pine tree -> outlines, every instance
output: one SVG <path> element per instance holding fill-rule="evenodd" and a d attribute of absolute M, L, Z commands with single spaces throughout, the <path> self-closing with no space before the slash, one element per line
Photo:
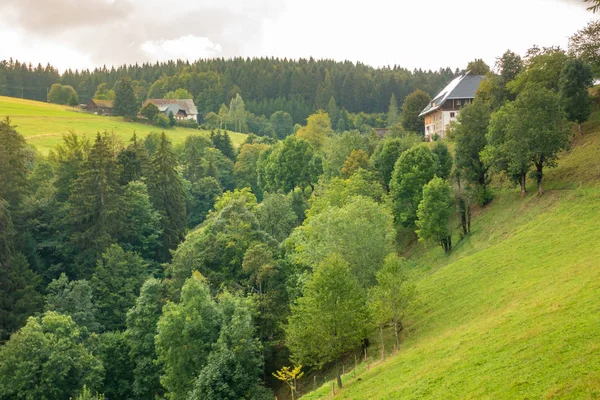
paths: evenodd
<path fill-rule="evenodd" d="M 125 76 L 117 83 L 115 91 L 114 110 L 114 114 L 122 116 L 126 119 L 133 119 L 138 113 L 137 101 L 134 90 L 133 83 L 129 77 Z"/>
<path fill-rule="evenodd" d="M 24 137 L 18 133 L 7 116 L 3 121 L 0 121 L 0 197 L 7 201 L 13 209 L 19 205 L 25 190 L 28 171 L 26 163 L 28 159 L 25 152 L 26 148 L 26 143 Z"/>
<path fill-rule="evenodd" d="M 170 259 L 169 250 L 175 249 L 179 243 L 183 240 L 186 226 L 186 196 L 183 185 L 182 179 L 177 171 L 178 163 L 176 154 L 172 150 L 171 145 L 163 131 L 161 136 L 159 145 L 150 162 L 150 172 L 148 178 L 148 189 L 150 197 L 155 209 L 160 213 L 162 222 L 163 230 L 162 240 L 163 244 L 163 259 Z"/>
<path fill-rule="evenodd" d="M 119 168 L 113 150 L 112 138 L 106 133 L 97 135 L 96 140 L 78 178 L 74 183 L 75 188 L 71 194 L 70 200 L 71 206 L 69 218 L 73 231 L 71 238 L 72 250 L 77 254 L 75 258 L 78 268 L 76 272 L 79 277 L 89 277 L 92 269 L 98 258 L 110 244 L 115 242 L 119 227 L 118 214 L 120 203 L 121 189 L 119 183 Z"/>

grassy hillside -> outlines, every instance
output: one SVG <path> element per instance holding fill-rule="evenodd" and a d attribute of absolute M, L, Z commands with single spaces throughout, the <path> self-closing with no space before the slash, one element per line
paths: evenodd
<path fill-rule="evenodd" d="M 33 101 L 0 96 L 0 118 L 8 116 L 12 119 L 14 124 L 18 126 L 17 130 L 33 145 L 41 152 L 45 154 L 62 141 L 62 135 L 70 131 L 93 136 L 96 132 L 105 130 L 114 132 L 120 136 L 126 144 L 135 131 L 140 137 L 144 137 L 151 132 L 160 132 L 161 128 L 145 124 L 125 122 L 122 117 L 113 117 L 101 116 L 75 111 L 69 107 Z M 187 136 L 201 132 L 193 129 L 173 128 L 165 131 L 171 139 L 174 144 L 182 143 Z M 245 140 L 246 134 L 230 132 L 230 137 L 236 147 Z"/>
<path fill-rule="evenodd" d="M 357 378 L 347 373 L 344 389 L 335 396 L 341 399 L 491 399 L 557 398 L 564 399 L 600 398 L 600 129 L 600 113 L 586 127 L 586 137 L 575 140 L 572 150 L 563 155 L 558 168 L 548 171 L 545 196 L 535 197 L 535 187 L 531 185 L 529 195 L 521 200 L 517 190 L 500 184 L 495 201 L 475 216 L 472 235 L 458 244 L 449 258 L 443 255 L 441 248 L 416 245 L 410 252 L 418 277 L 419 303 L 408 319 L 409 326 L 399 352 L 382 363 L 377 356 L 377 342 L 371 350 L 373 364 L 368 371 L 363 366 Z M 302 399 L 331 398 L 330 382 Z"/>

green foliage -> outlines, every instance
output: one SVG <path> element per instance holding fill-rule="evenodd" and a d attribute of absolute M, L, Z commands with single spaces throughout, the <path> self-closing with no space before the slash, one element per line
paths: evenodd
<path fill-rule="evenodd" d="M 137 135 L 134 133 L 129 145 L 124 149 L 119 152 L 117 158 L 120 170 L 120 174 L 119 183 L 124 186 L 125 185 L 132 181 L 140 181 L 145 178 L 146 174 L 148 173 L 149 155 L 142 141 L 138 141 Z"/>
<path fill-rule="evenodd" d="M 264 152 L 259 163 L 259 180 L 261 188 L 265 192 L 275 192 L 279 190 L 286 192 L 293 190 L 297 186 L 303 188 L 310 186 L 315 182 L 322 171 L 319 167 L 318 163 L 315 163 L 315 152 L 310 143 L 306 140 L 297 138 L 296 136 L 290 136 L 275 146 L 271 152 Z"/>
<path fill-rule="evenodd" d="M 112 245 L 102 256 L 91 279 L 91 283 L 99 310 L 99 322 L 108 330 L 119 330 L 125 326 L 125 319 L 127 311 L 134 305 L 141 286 L 151 273 L 147 263 L 136 253 L 126 252 L 117 245 Z"/>
<path fill-rule="evenodd" d="M 211 131 L 210 138 L 213 143 L 215 148 L 221 151 L 223 155 L 230 159 L 230 160 L 235 161 L 235 152 L 231 140 L 227 131 L 216 130 L 218 131 Z"/>
<path fill-rule="evenodd" d="M 84 385 L 94 389 L 99 387 L 104 373 L 101 361 L 88 351 L 81 341 L 80 331 L 71 317 L 48 311 L 40 318 L 29 318 L 27 324 L 8 341 L 0 350 L 0 397 L 15 399 L 38 399 L 43 400 L 64 399 L 77 395 Z"/>
<path fill-rule="evenodd" d="M 188 398 L 192 400 L 208 400 L 267 399 L 264 390 L 259 385 L 263 362 L 260 343 L 255 337 L 255 328 L 252 316 L 251 305 L 248 299 L 237 298 L 225 292 L 219 299 L 219 307 L 222 317 L 221 327 L 218 338 L 206 362 L 194 383 L 194 387 Z M 259 392 L 262 396 L 256 396 Z"/>
<path fill-rule="evenodd" d="M 119 169 L 113 147 L 114 143 L 112 138 L 108 133 L 98 134 L 87 159 L 84 163 L 74 184 L 74 188 L 69 199 L 70 206 L 69 220 L 72 228 L 71 241 L 72 251 L 77 252 L 75 259 L 78 263 L 77 276 L 83 278 L 89 277 L 97 259 L 112 242 L 113 244 L 119 228 L 118 210 L 120 206 L 121 188 L 119 184 Z"/>
<path fill-rule="evenodd" d="M 437 141 L 431 149 L 432 152 L 436 160 L 436 168 L 435 175 L 445 180 L 448 180 L 450 176 L 452 170 L 453 162 L 452 156 L 449 150 L 447 145 L 441 141 Z"/>
<path fill-rule="evenodd" d="M 221 316 L 217 305 L 211 297 L 209 288 L 203 277 L 197 272 L 187 279 L 182 289 L 180 302 L 176 303 L 167 302 L 163 309 L 163 313 L 158 322 L 158 332 L 156 336 L 156 351 L 164 372 L 161 378 L 161 383 L 167 392 L 167 398 L 174 399 L 184 398 L 192 388 L 195 379 L 207 364 L 209 355 L 213 345 L 218 339 Z"/>
<path fill-rule="evenodd" d="M 0 121 L 0 198 L 8 201 L 9 205 L 13 208 L 18 206 L 24 194 L 28 172 L 25 139 L 18 133 L 7 116 L 4 120 Z"/>
<path fill-rule="evenodd" d="M 213 207 L 218 197 L 222 196 L 223 192 L 219 183 L 214 177 L 205 177 L 207 178 L 202 178 L 192 184 L 191 191 L 191 195 L 192 199 L 189 203 L 188 212 L 188 227 L 193 228 L 204 222 L 209 212 Z"/>
<path fill-rule="evenodd" d="M 93 394 L 91 390 L 88 389 L 86 385 L 85 384 L 82 390 L 82 391 L 74 400 L 105 400 L 105 399 L 104 395 L 100 394 Z M 73 400 L 73 398 L 69 399 Z"/>
<path fill-rule="evenodd" d="M 293 257 L 297 262 L 313 268 L 334 252 L 339 253 L 349 265 L 350 269 L 363 286 L 373 285 L 375 278 L 375 274 L 380 267 L 385 257 L 392 251 L 394 235 L 392 215 L 386 207 L 376 203 L 371 199 L 359 196 L 352 199 L 346 204 L 339 208 L 331 207 L 306 219 L 302 226 L 295 230 L 291 237 L 294 252 Z"/>
<path fill-rule="evenodd" d="M 354 197 L 359 196 L 371 199 L 376 202 L 381 202 L 384 196 L 384 189 L 378 177 L 375 173 L 360 169 L 348 179 L 334 178 L 329 181 L 321 181 L 315 188 L 309 201 L 310 207 L 306 214 L 310 217 L 317 214 L 325 210 L 330 207 L 342 207 L 349 203 Z"/>
<path fill-rule="evenodd" d="M 179 89 L 167 93 L 164 95 L 164 99 L 193 99 L 193 98 L 192 94 L 185 89 L 181 88 L 177 88 Z"/>
<path fill-rule="evenodd" d="M 534 166 L 533 177 L 537 180 L 539 194 L 543 193 L 542 184 L 544 167 L 550 167 L 555 166 L 559 152 L 567 146 L 569 131 L 564 123 L 561 103 L 558 95 L 542 87 L 531 86 L 519 94 L 513 105 L 507 105 L 501 109 L 495 117 L 490 129 L 489 137 L 493 140 L 491 148 L 482 154 L 490 159 L 505 166 L 510 175 L 520 174 L 523 185 L 526 172 L 529 171 L 530 165 Z"/>
<path fill-rule="evenodd" d="M 115 98 L 114 100 L 113 111 L 115 115 L 123 116 L 126 119 L 132 119 L 137 115 L 138 109 L 137 100 L 134 91 L 133 83 L 129 77 L 125 76 L 118 81 L 115 87 Z"/>
<path fill-rule="evenodd" d="M 286 328 L 287 340 L 294 361 L 302 364 L 322 366 L 323 364 L 337 360 L 346 352 L 358 346 L 367 328 L 368 320 L 368 315 L 365 304 L 366 300 L 365 292 L 356 276 L 352 272 L 349 265 L 342 256 L 336 253 L 330 253 L 316 267 L 311 278 L 306 284 L 302 297 L 298 299 L 297 303 L 291 306 L 291 314 Z M 338 367 L 338 386 L 342 386 Z"/>
<path fill-rule="evenodd" d="M 57 83 L 52 85 L 48 93 L 47 100 L 50 103 L 65 105 L 71 105 L 70 100 L 72 97 L 76 99 L 75 105 L 79 104 L 77 94 L 75 90 L 72 86 L 66 85 L 62 85 Z"/>
<path fill-rule="evenodd" d="M 371 158 L 374 167 L 380 173 L 387 188 L 389 189 L 390 180 L 391 180 L 395 165 L 401 154 L 421 141 L 416 135 L 410 135 L 400 138 L 386 138 L 380 142 L 378 144 Z"/>
<path fill-rule="evenodd" d="M 123 333 L 117 331 L 115 332 L 108 332 L 92 337 L 90 341 L 93 342 L 89 345 L 93 350 L 93 354 L 101 360 L 105 373 L 104 380 L 102 386 L 102 391 L 108 399 L 128 399 L 133 398 L 133 393 L 132 386 L 134 378 L 133 371 L 133 364 L 129 358 L 130 348 Z"/>
<path fill-rule="evenodd" d="M 144 282 L 134 306 L 127 312 L 125 337 L 130 348 L 129 355 L 133 365 L 133 382 L 132 389 L 136 397 L 141 399 L 158 397 L 164 392 L 160 382 L 160 376 L 162 372 L 161 366 L 154 362 L 157 358 L 155 346 L 155 336 L 157 332 L 157 324 L 161 315 L 165 295 L 163 287 L 159 280 L 152 278 Z"/>
<path fill-rule="evenodd" d="M 115 94 L 114 90 L 109 90 L 106 84 L 106 83 L 103 82 L 98 85 L 95 92 L 93 96 L 93 99 L 102 100 L 114 100 L 115 98 Z"/>
<path fill-rule="evenodd" d="M 261 203 L 254 209 L 254 213 L 262 230 L 266 231 L 270 235 L 279 242 L 283 242 L 288 237 L 292 231 L 298 224 L 298 218 L 293 208 L 292 197 L 290 194 L 284 195 L 280 193 L 274 194 L 267 194 Z"/>
<path fill-rule="evenodd" d="M 398 105 L 396 99 L 395 94 L 392 93 L 388 110 L 387 119 L 387 127 L 391 127 L 395 125 L 399 122 Z"/>
<path fill-rule="evenodd" d="M 416 90 L 405 98 L 402 107 L 402 123 L 405 129 L 409 132 L 417 133 L 422 136 L 424 130 L 424 118 L 418 116 L 431 100 L 430 95 L 420 90 Z"/>
<path fill-rule="evenodd" d="M 177 171 L 178 163 L 176 156 L 172 149 L 169 141 L 163 131 L 156 153 L 152 155 L 149 169 L 148 188 L 150 199 L 156 211 L 160 214 L 163 229 L 162 240 L 162 255 L 163 259 L 169 259 L 169 250 L 174 249 L 183 238 L 186 226 L 186 196 L 184 191 L 182 179 Z"/>
<path fill-rule="evenodd" d="M 74 107 L 78 105 L 79 104 L 79 100 L 76 93 L 71 93 L 68 99 L 68 105 L 72 107 Z"/>
<path fill-rule="evenodd" d="M 339 135 L 328 137 L 324 147 L 325 158 L 323 164 L 324 173 L 327 178 L 332 177 L 339 176 L 340 172 L 346 160 L 354 150 L 362 150 L 367 153 L 371 152 L 368 139 L 357 130 L 350 131 L 347 131 Z"/>
<path fill-rule="evenodd" d="M 484 59 L 476 59 L 470 62 L 469 62 L 466 68 L 466 71 L 470 71 L 471 74 L 480 75 L 485 75 L 489 73 L 490 71 L 490 67 L 482 60 Z"/>
<path fill-rule="evenodd" d="M 298 130 L 296 133 L 297 138 L 307 140 L 314 148 L 319 149 L 325 144 L 325 140 L 332 130 L 331 122 L 328 114 L 321 110 L 314 114 L 313 114 L 307 118 L 307 125 Z"/>
<path fill-rule="evenodd" d="M 222 284 L 229 285 L 235 285 L 245 279 L 245 274 L 242 268 L 242 263 L 245 252 L 249 247 L 257 242 L 272 243 L 272 239 L 260 228 L 258 221 L 250 209 L 256 205 L 256 198 L 247 190 L 225 193 L 215 205 L 215 212 L 211 213 L 204 224 L 187 235 L 186 239 L 173 254 L 173 262 L 167 269 L 171 293 L 176 298 L 178 293 L 186 279 L 196 270 L 208 279 L 212 286 L 218 289 Z"/>
<path fill-rule="evenodd" d="M 414 302 L 416 293 L 414 283 L 410 282 L 408 269 L 405 260 L 392 253 L 387 256 L 380 271 L 376 273 L 377 285 L 370 289 L 368 295 L 368 305 L 373 322 L 382 329 L 385 325 L 389 325 L 394 329 L 396 349 L 400 347 L 399 335 L 404 328 L 403 322 Z"/>
<path fill-rule="evenodd" d="M 158 115 L 160 111 L 156 105 L 148 102 L 148 103 L 141 108 L 140 113 L 141 115 L 150 121 L 154 121 L 156 116 Z"/>
<path fill-rule="evenodd" d="M 596 20 L 592 20 L 583 28 L 570 37 L 569 42 L 569 54 L 583 61 L 591 66 L 593 71 L 594 77 L 600 76 L 600 21 Z"/>
<path fill-rule="evenodd" d="M 452 250 L 452 232 L 450 224 L 450 219 L 454 212 L 454 194 L 448 182 L 438 177 L 434 177 L 423 189 L 423 198 L 418 208 L 417 213 L 418 218 L 416 222 L 417 228 L 416 232 L 421 241 L 432 241 L 440 244 L 447 254 Z"/>
<path fill-rule="evenodd" d="M 490 107 L 481 100 L 476 98 L 474 102 L 464 107 L 458 117 L 459 124 L 456 127 L 454 132 L 455 144 L 455 161 L 456 167 L 462 177 L 469 183 L 475 186 L 479 194 L 478 201 L 481 205 L 485 204 L 491 200 L 491 196 L 488 191 L 487 185 L 489 184 L 488 166 L 482 160 L 480 155 L 487 143 L 486 135 L 488 130 L 490 119 Z"/>
<path fill-rule="evenodd" d="M 269 145 L 256 143 L 257 144 L 246 144 L 241 147 L 234 167 L 234 173 L 236 181 L 236 187 L 239 188 L 247 187 L 251 188 L 252 192 L 256 194 L 257 198 L 262 199 L 262 191 L 258 182 L 258 164 L 260 157 L 270 147 Z"/>
<path fill-rule="evenodd" d="M 370 166 L 369 162 L 369 158 L 367 154 L 362 150 L 353 150 L 345 161 L 340 173 L 343 178 L 348 178 L 354 174 L 360 169 L 368 170 Z"/>
<path fill-rule="evenodd" d="M 560 97 L 567 120 L 581 124 L 587 120 L 592 110 L 592 101 L 588 93 L 588 89 L 593 85 L 593 75 L 590 66 L 585 64 L 582 60 L 573 59 L 566 62 L 560 76 L 559 87 Z"/>
<path fill-rule="evenodd" d="M 29 269 L 29 264 L 25 256 L 18 252 L 17 254 L 5 255 L 0 254 L 0 340 L 6 340 L 11 333 L 22 327 L 28 317 L 41 309 L 43 297 L 36 290 L 40 282 L 40 277 Z M 2 360 L 0 356 L 0 371 L 2 368 Z M 1 384 L 0 385 L 0 394 L 2 393 Z"/>
<path fill-rule="evenodd" d="M 271 115 L 269 120 L 274 131 L 279 139 L 283 139 L 290 135 L 294 133 L 293 126 L 293 122 L 292 118 L 290 114 L 284 111 L 277 111 Z"/>
<path fill-rule="evenodd" d="M 422 198 L 423 187 L 435 176 L 436 168 L 436 160 L 430 149 L 424 146 L 416 146 L 404 152 L 396 162 L 390 185 L 390 192 L 394 213 L 395 220 L 403 225 L 407 227 L 413 227 L 417 218 L 417 210 Z"/>
<path fill-rule="evenodd" d="M 85 329 L 89 332 L 97 332 L 102 328 L 98 321 L 98 311 L 94 301 L 92 288 L 88 281 L 84 280 L 69 281 L 66 275 L 62 273 L 59 278 L 52 281 L 47 287 L 47 293 L 45 297 L 45 311 L 53 311 L 61 314 L 70 316 L 76 324 L 80 327 L 82 334 L 86 334 Z"/>
<path fill-rule="evenodd" d="M 161 215 L 153 208 L 146 184 L 140 181 L 131 181 L 125 187 L 122 199 L 122 204 L 119 211 L 119 219 L 121 227 L 117 236 L 119 244 L 125 251 L 137 253 L 145 259 L 150 260 L 155 257 L 161 245 L 160 240 L 162 232 L 161 221 Z"/>
<path fill-rule="evenodd" d="M 171 125 L 171 121 L 168 116 L 165 115 L 161 113 L 154 115 L 153 121 L 153 124 L 161 128 L 168 129 Z"/>
<path fill-rule="evenodd" d="M 558 93 L 559 87 L 560 76 L 565 64 L 569 58 L 567 54 L 559 48 L 544 48 L 534 47 L 528 51 L 526 62 L 526 69 L 519 74 L 513 81 L 507 84 L 507 88 L 515 95 L 524 90 L 528 86 L 540 86 Z"/>

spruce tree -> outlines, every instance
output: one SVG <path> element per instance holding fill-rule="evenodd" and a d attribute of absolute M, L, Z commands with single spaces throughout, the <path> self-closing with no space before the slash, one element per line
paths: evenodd
<path fill-rule="evenodd" d="M 121 206 L 121 189 L 119 183 L 119 168 L 113 150 L 112 138 L 107 134 L 98 134 L 82 170 L 74 184 L 75 188 L 71 194 L 70 201 L 71 205 L 69 219 L 72 228 L 71 243 L 78 270 L 74 272 L 80 277 L 89 277 L 97 259 L 115 239 L 119 226 L 118 211 Z"/>
<path fill-rule="evenodd" d="M 0 197 L 7 201 L 12 208 L 18 207 L 26 187 L 26 180 L 28 172 L 27 168 L 26 143 L 24 137 L 18 133 L 7 116 L 3 121 L 0 121 Z"/>
<path fill-rule="evenodd" d="M 148 167 L 149 159 L 148 152 L 144 146 L 142 141 L 139 141 L 136 134 L 134 133 L 129 146 L 120 152 L 117 158 L 120 166 L 120 175 L 119 182 L 121 185 L 125 185 L 132 181 L 142 180 L 146 175 Z"/>
<path fill-rule="evenodd" d="M 157 149 L 150 162 L 150 172 L 148 178 L 148 189 L 150 197 L 155 209 L 160 213 L 163 229 L 162 241 L 163 243 L 163 259 L 170 259 L 169 250 L 175 249 L 179 243 L 183 240 L 186 226 L 186 196 L 182 179 L 177 171 L 178 163 L 176 154 L 172 150 L 171 144 L 163 132 Z"/>
<path fill-rule="evenodd" d="M 115 98 L 113 108 L 116 115 L 122 116 L 126 119 L 132 119 L 136 116 L 138 111 L 137 100 L 134 90 L 133 83 L 129 77 L 125 76 L 117 83 L 115 91 Z"/>

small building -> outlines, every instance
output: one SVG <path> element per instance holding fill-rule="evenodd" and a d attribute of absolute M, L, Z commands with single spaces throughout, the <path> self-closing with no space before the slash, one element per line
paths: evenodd
<path fill-rule="evenodd" d="M 198 122 L 198 112 L 193 100 L 189 99 L 150 99 L 143 103 L 144 106 L 150 103 L 154 104 L 158 108 L 159 112 L 163 113 L 168 116 L 171 112 L 177 120 L 184 120 L 186 119 Z"/>
<path fill-rule="evenodd" d="M 113 100 L 102 100 L 92 99 L 85 107 L 86 111 L 101 115 L 112 115 L 113 111 Z"/>
<path fill-rule="evenodd" d="M 424 109 L 419 116 L 424 117 L 424 121 L 425 139 L 430 140 L 436 135 L 440 138 L 445 138 L 448 126 L 451 122 L 456 120 L 461 108 L 470 103 L 474 100 L 475 95 L 484 76 L 472 74 L 468 72 L 456 78 L 441 91 Z"/>

